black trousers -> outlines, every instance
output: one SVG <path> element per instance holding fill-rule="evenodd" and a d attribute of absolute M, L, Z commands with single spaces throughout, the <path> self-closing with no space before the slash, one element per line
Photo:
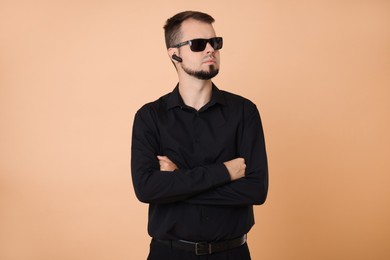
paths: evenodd
<path fill-rule="evenodd" d="M 246 243 L 239 247 L 221 252 L 209 255 L 203 255 L 199 256 L 195 255 L 195 252 L 192 252 L 181 250 L 176 249 L 152 240 L 150 246 L 150 251 L 147 260 L 251 260 L 250 253 L 248 247 Z"/>

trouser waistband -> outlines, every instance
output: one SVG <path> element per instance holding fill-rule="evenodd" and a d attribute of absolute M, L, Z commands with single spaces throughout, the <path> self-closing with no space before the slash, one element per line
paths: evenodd
<path fill-rule="evenodd" d="M 194 242 L 182 240 L 165 240 L 157 239 L 153 238 L 153 240 L 157 242 L 176 249 L 194 252 L 197 255 L 204 255 L 211 254 L 224 251 L 238 247 L 242 245 L 246 242 L 246 234 L 242 236 L 234 239 L 215 242 Z"/>

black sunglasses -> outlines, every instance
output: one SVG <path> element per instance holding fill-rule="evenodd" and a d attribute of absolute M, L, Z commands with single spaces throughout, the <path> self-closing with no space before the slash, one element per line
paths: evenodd
<path fill-rule="evenodd" d="M 215 38 L 205 39 L 196 39 L 190 40 L 177 44 L 172 47 L 177 48 L 178 48 L 188 44 L 190 47 L 191 51 L 195 52 L 199 52 L 203 51 L 206 47 L 207 43 L 211 43 L 210 44 L 214 50 L 218 50 L 222 48 L 223 44 L 223 38 L 221 37 L 213 37 Z"/>

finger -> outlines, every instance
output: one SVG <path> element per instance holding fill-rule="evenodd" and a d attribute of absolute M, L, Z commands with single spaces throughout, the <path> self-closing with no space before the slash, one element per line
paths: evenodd
<path fill-rule="evenodd" d="M 168 161 L 169 163 L 170 159 L 166 156 L 159 156 L 158 154 L 157 158 L 162 161 Z"/>
<path fill-rule="evenodd" d="M 158 159 L 161 161 L 163 161 L 170 164 L 174 164 L 173 163 L 168 157 L 164 156 L 163 156 Z"/>

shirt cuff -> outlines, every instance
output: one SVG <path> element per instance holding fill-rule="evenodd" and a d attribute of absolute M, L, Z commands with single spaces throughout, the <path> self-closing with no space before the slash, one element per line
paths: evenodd
<path fill-rule="evenodd" d="M 213 182 L 217 184 L 215 185 L 222 185 L 230 182 L 231 180 L 230 175 L 226 167 L 223 163 L 219 163 L 209 166 L 210 171 L 212 174 Z"/>

